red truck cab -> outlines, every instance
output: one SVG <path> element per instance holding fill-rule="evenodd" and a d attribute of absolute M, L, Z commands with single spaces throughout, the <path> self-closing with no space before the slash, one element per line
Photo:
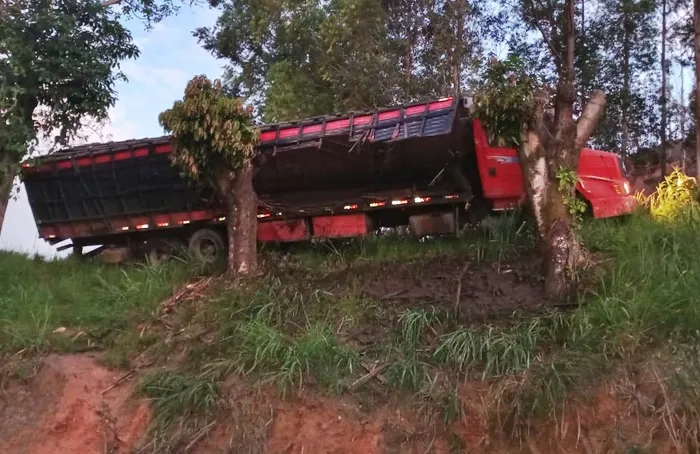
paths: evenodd
<path fill-rule="evenodd" d="M 627 181 L 622 163 L 617 154 L 603 151 L 584 148 L 580 155 L 578 172 L 579 182 L 576 187 L 580 195 L 588 202 L 596 219 L 630 214 L 636 208 L 636 199 L 632 192 L 631 184 Z M 523 202 L 526 196 L 524 183 L 517 150 L 513 148 L 493 146 L 480 120 L 473 120 L 474 143 L 482 188 L 484 197 L 491 201 L 494 210 L 504 210 L 511 209 Z"/>

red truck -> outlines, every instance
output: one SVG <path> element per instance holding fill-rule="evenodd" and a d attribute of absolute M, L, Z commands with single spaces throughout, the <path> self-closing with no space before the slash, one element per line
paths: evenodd
<path fill-rule="evenodd" d="M 479 121 L 469 117 L 469 99 L 451 97 L 420 103 L 262 126 L 255 162 L 254 185 L 259 198 L 258 240 L 262 242 L 288 242 L 367 235 L 382 227 L 408 225 L 417 236 L 455 233 L 478 212 L 508 210 L 522 203 L 525 197 L 523 178 L 516 150 L 493 143 Z M 126 247 L 140 254 L 156 254 L 174 246 L 187 245 L 198 254 L 206 253 L 221 257 L 226 247 L 224 210 L 210 187 L 188 185 L 169 161 L 171 146 L 169 137 L 75 146 L 23 164 L 23 177 L 40 236 L 52 244 L 72 240 L 58 249 L 72 247 L 79 254 L 84 246 L 99 245 Z M 613 153 L 584 149 L 580 157 L 578 190 L 597 219 L 628 214 L 636 208 L 621 160 Z"/>

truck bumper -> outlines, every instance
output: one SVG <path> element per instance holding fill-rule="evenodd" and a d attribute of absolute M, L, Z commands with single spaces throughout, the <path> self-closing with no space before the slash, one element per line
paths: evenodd
<path fill-rule="evenodd" d="M 621 195 L 612 197 L 592 199 L 590 200 L 593 210 L 593 214 L 594 218 L 605 218 L 632 214 L 637 209 L 637 201 L 634 195 Z"/>

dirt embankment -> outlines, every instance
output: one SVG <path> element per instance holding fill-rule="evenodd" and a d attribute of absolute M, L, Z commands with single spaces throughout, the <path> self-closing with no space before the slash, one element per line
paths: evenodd
<path fill-rule="evenodd" d="M 519 444 L 507 440 L 507 434 L 488 431 L 489 405 L 493 405 L 490 386 L 482 382 L 467 382 L 459 389 L 461 416 L 448 425 L 426 423 L 425 415 L 413 408 L 388 401 L 376 407 L 364 405 L 351 397 L 329 397 L 307 392 L 282 399 L 273 392 L 256 391 L 238 384 L 229 396 L 235 408 L 247 410 L 220 419 L 207 435 L 192 445 L 192 452 L 203 454 L 226 452 L 299 454 L 306 453 L 370 454 L 375 453 L 497 453 L 520 452 L 536 454 L 545 453 L 598 453 L 631 452 L 679 453 L 685 450 L 669 436 L 665 428 L 663 390 L 654 385 L 654 376 L 649 369 L 638 377 L 640 383 L 632 384 L 627 375 L 605 381 L 591 390 L 589 402 L 574 403 L 555 421 L 535 427 Z M 151 415 L 148 402 L 133 395 L 135 381 L 126 381 L 105 392 L 123 373 L 106 370 L 92 355 L 47 356 L 35 380 L 27 384 L 14 384 L 8 387 L 0 401 L 0 451 L 4 454 L 58 454 L 125 453 L 138 452 L 145 440 Z"/>
<path fill-rule="evenodd" d="M 516 378 L 502 377 L 498 383 L 475 381 L 462 384 L 457 393 L 459 410 L 445 423 L 445 406 L 421 407 L 381 386 L 375 394 L 330 396 L 313 391 L 313 385 L 283 399 L 272 389 L 262 389 L 237 379 L 223 385 L 218 397 L 228 402 L 203 433 L 184 443 L 192 453 L 300 454 L 319 453 L 358 454 L 405 453 L 575 453 L 652 452 L 665 454 L 684 452 L 678 438 L 669 435 L 673 422 L 665 394 L 651 368 L 639 368 L 642 372 L 631 378 L 625 371 L 602 379 L 582 400 L 568 403 L 563 413 L 545 423 L 533 423 L 521 438 L 512 437 L 513 422 L 503 419 L 503 430 L 494 430 L 494 416 L 500 400 L 493 386 Z M 125 372 L 105 369 L 96 353 L 45 357 L 33 378 L 0 388 L 0 454 L 93 454 L 139 452 L 148 442 L 148 427 L 152 416 L 149 402 L 138 395 L 136 388 L 141 371 L 123 380 Z M 533 311 L 547 305 L 540 297 L 537 262 L 526 258 L 478 265 L 456 255 L 438 257 L 406 264 L 379 264 L 328 277 L 331 283 L 315 282 L 303 284 L 318 288 L 343 284 L 343 278 L 358 283 L 358 291 L 380 303 L 384 310 L 380 321 L 365 323 L 357 336 L 374 343 L 396 325 L 396 318 L 404 309 L 431 306 L 449 311 L 457 307 L 463 323 L 474 323 L 520 310 Z M 177 298 L 163 303 L 170 311 Z"/>
<path fill-rule="evenodd" d="M 141 440 L 150 421 L 150 407 L 148 401 L 131 398 L 134 393 L 133 384 L 129 383 L 106 390 L 124 374 L 120 371 L 110 371 L 99 365 L 93 355 L 49 355 L 43 360 L 37 376 L 26 384 L 11 384 L 0 399 L 0 453 L 27 454 L 100 453 L 129 452 Z"/>

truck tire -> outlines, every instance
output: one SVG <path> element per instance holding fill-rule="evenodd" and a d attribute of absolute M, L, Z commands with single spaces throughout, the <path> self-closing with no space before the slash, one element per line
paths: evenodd
<path fill-rule="evenodd" d="M 171 238 L 167 239 L 157 239 L 149 241 L 144 245 L 145 251 L 145 257 L 148 263 L 153 266 L 159 266 L 169 261 L 179 252 L 185 247 L 184 242 L 180 240 Z"/>
<path fill-rule="evenodd" d="M 223 236 L 218 232 L 207 228 L 203 228 L 195 232 L 190 238 L 188 246 L 195 259 L 199 261 L 206 267 L 215 271 L 222 271 L 225 267 L 227 260 L 227 248 L 225 244 Z"/>

